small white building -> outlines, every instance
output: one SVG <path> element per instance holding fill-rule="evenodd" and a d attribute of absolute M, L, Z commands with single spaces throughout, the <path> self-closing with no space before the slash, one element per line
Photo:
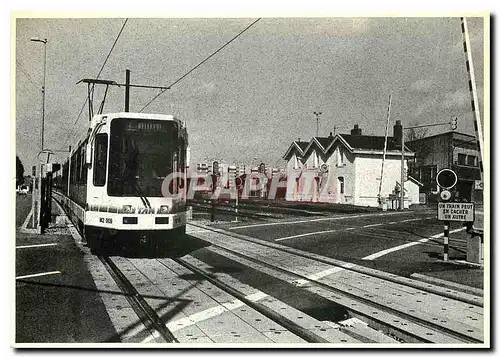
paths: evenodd
<path fill-rule="evenodd" d="M 409 205 L 418 204 L 420 203 L 420 190 L 425 185 L 419 181 L 411 176 L 408 176 L 408 179 L 404 182 L 405 196 L 408 196 L 409 201 Z"/>
<path fill-rule="evenodd" d="M 349 134 L 338 134 L 334 136 L 330 133 L 330 137 L 313 137 L 310 142 L 293 141 L 283 158 L 287 161 L 287 186 L 286 201 L 304 201 L 342 203 L 364 206 L 379 207 L 379 191 L 382 198 L 387 197 L 393 193 L 397 182 L 401 180 L 401 138 L 402 128 L 399 120 L 394 127 L 396 137 L 388 137 L 385 157 L 383 161 L 385 137 L 381 136 L 371 136 L 363 135 L 361 130 L 356 124 Z M 405 156 L 404 165 L 407 170 L 407 161 L 415 155 L 405 145 Z M 382 164 L 383 162 L 383 178 L 381 178 Z"/>

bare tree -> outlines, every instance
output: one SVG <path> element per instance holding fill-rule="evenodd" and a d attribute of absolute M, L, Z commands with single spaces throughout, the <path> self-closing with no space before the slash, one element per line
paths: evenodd
<path fill-rule="evenodd" d="M 415 152 L 414 162 L 409 162 L 409 173 L 411 176 L 418 177 L 417 171 L 419 167 L 423 165 L 426 157 L 430 154 L 431 148 L 427 145 L 423 139 L 427 136 L 428 132 L 428 128 L 412 128 L 408 129 L 405 133 L 405 142 L 411 150 Z M 421 125 L 418 123 L 412 123 L 410 127 Z"/>
<path fill-rule="evenodd" d="M 405 142 L 412 141 L 424 138 L 427 136 L 428 132 L 428 128 L 411 128 L 406 131 L 405 136 Z"/>
<path fill-rule="evenodd" d="M 17 155 L 16 158 L 16 185 L 18 186 L 24 183 L 24 174 L 25 170 L 23 165 L 19 157 Z"/>

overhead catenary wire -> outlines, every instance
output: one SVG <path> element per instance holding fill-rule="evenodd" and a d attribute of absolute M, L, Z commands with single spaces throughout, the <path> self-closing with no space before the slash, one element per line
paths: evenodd
<path fill-rule="evenodd" d="M 31 83 L 38 87 L 41 87 L 41 84 L 33 80 L 33 79 L 27 71 L 25 71 L 23 67 L 19 61 L 19 60 L 16 59 L 16 63 L 18 66 L 17 68 L 24 74 Z"/>
<path fill-rule="evenodd" d="M 128 18 L 126 18 L 117 36 L 116 37 L 114 42 L 103 63 L 96 77 L 96 79 L 98 79 L 102 72 L 108 60 L 118 41 L 124 29 L 124 28 L 128 21 Z M 74 134 L 78 122 L 88 101 L 88 97 L 87 96 L 74 123 L 72 129 L 65 142 L 64 145 L 68 144 L 67 143 Z M 91 90 L 93 93 L 94 87 L 94 86 L 93 85 Z"/>
<path fill-rule="evenodd" d="M 182 80 L 215 55 L 227 46 L 237 38 L 249 29 L 258 22 L 262 18 L 258 18 L 230 40 L 198 64 L 185 74 L 168 86 L 167 89 L 169 89 L 175 85 Z M 142 112 L 146 108 L 161 95 L 167 90 L 163 89 L 146 104 L 139 112 Z"/>

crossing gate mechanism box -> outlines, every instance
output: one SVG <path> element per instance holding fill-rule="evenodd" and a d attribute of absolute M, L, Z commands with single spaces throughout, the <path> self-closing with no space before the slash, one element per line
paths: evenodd
<path fill-rule="evenodd" d="M 474 203 L 443 202 L 438 202 L 438 220 L 447 221 L 474 222 Z"/>

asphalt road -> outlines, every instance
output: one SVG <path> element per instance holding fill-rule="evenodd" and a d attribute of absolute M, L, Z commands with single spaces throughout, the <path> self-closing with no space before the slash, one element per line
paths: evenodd
<path fill-rule="evenodd" d="M 353 214 L 331 214 L 315 217 L 298 217 L 288 216 L 284 219 L 261 219 L 239 218 L 236 223 L 233 216 L 218 214 L 213 225 L 227 230 L 330 257 L 406 276 L 416 272 L 450 270 L 450 264 L 439 260 L 443 253 L 442 240 L 443 224 L 436 219 L 436 212 L 432 210 Z M 43 236 L 20 233 L 19 229 L 29 212 L 32 197 L 28 196 L 17 196 L 16 215 L 16 342 L 59 342 L 63 343 L 82 342 L 117 342 L 118 338 L 99 296 L 92 278 L 83 261 L 83 255 L 67 231 L 55 228 Z M 192 255 L 212 265 L 215 269 L 229 274 L 242 281 L 262 290 L 318 319 L 336 321 L 344 318 L 346 310 L 311 294 L 305 294 L 297 287 L 236 263 L 207 249 L 200 245 L 188 245 Z M 450 234 L 450 259 L 464 259 L 467 235 L 464 230 Z M 194 213 L 193 218 L 208 224 L 210 219 L 209 213 Z M 459 223 L 452 223 L 451 231 L 462 229 Z M 41 276 L 32 276 L 39 273 L 45 274 Z"/>
<path fill-rule="evenodd" d="M 43 236 L 21 233 L 19 229 L 29 212 L 31 205 L 31 195 L 22 196 L 18 195 L 16 202 L 16 261 L 15 316 L 16 326 L 15 339 L 17 343 L 37 342 L 44 343 L 118 342 L 116 332 L 110 321 L 90 273 L 86 270 L 82 255 L 73 238 L 66 230 L 56 228 L 49 230 Z"/>
<path fill-rule="evenodd" d="M 219 222 L 213 225 L 237 233 L 250 236 L 341 260 L 357 263 L 400 275 L 407 276 L 415 272 L 422 272 L 439 269 L 438 265 L 448 270 L 451 264 L 441 262 L 443 254 L 443 223 L 437 220 L 435 210 L 355 214 L 339 214 L 326 217 L 312 217 L 291 218 L 284 220 L 237 223 Z M 466 259 L 466 240 L 468 236 L 459 222 L 453 222 L 450 227 L 450 259 Z"/>

